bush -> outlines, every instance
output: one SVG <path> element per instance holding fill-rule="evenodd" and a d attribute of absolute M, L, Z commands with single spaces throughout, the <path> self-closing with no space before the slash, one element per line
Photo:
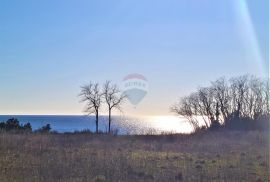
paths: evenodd
<path fill-rule="evenodd" d="M 51 131 L 51 127 L 50 124 L 48 124 L 44 126 L 37 130 L 37 132 L 42 133 L 49 133 Z"/>
<path fill-rule="evenodd" d="M 214 131 L 220 129 L 222 125 L 221 125 L 219 121 L 216 120 L 212 122 L 210 128 L 209 126 L 209 130 Z"/>
<path fill-rule="evenodd" d="M 30 123 L 29 122 L 23 125 L 19 123 L 18 119 L 14 118 L 10 118 L 12 119 L 9 119 L 5 122 L 0 122 L 0 131 L 4 131 L 9 132 L 13 131 L 18 132 L 32 132 L 32 127 Z M 50 124 L 48 124 L 35 131 L 38 132 L 45 133 L 49 133 L 51 131 L 51 127 Z"/>
<path fill-rule="evenodd" d="M 230 120 L 226 122 L 225 127 L 226 129 L 235 130 L 245 130 L 243 131 L 252 130 L 264 130 L 268 131 L 270 128 L 269 116 L 264 116 L 257 119 L 247 118 L 249 117 L 241 118 L 235 118 Z"/>
<path fill-rule="evenodd" d="M 17 130 L 22 128 L 22 126 L 20 126 L 19 121 L 17 119 L 13 118 L 6 121 L 6 127 L 5 127 L 7 131 L 13 130 Z"/>
<path fill-rule="evenodd" d="M 0 130 L 7 131 L 30 131 L 30 132 L 32 131 L 32 127 L 30 123 L 26 123 L 25 125 L 20 125 L 19 120 L 15 118 L 10 118 L 12 119 L 9 119 L 5 122 L 1 122 L 0 125 Z"/>
<path fill-rule="evenodd" d="M 32 127 L 30 123 L 26 123 L 23 127 L 24 130 L 28 131 L 32 131 Z"/>
<path fill-rule="evenodd" d="M 260 118 L 259 118 L 255 124 L 255 127 L 259 130 L 269 131 L 270 129 L 270 116 L 264 116 Z"/>

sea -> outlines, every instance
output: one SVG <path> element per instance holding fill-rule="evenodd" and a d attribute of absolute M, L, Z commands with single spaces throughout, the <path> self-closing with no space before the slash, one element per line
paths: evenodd
<path fill-rule="evenodd" d="M 177 133 L 189 133 L 193 131 L 193 130 L 189 123 L 183 118 L 178 117 L 174 116 L 143 116 L 139 117 L 123 116 L 112 116 L 112 122 L 111 129 L 115 134 L 124 135 L 141 135 L 152 134 L 156 135 L 160 134 Z M 49 123 L 53 131 L 60 133 L 78 132 L 90 130 L 90 131 L 95 132 L 96 125 L 95 124 L 95 116 L 73 115 L 74 116 L 68 115 L 0 115 L 0 122 L 6 121 L 11 118 L 17 118 L 20 122 L 20 124 L 30 123 L 34 131 Z M 108 116 L 99 116 L 99 130 L 103 132 L 108 132 Z"/>

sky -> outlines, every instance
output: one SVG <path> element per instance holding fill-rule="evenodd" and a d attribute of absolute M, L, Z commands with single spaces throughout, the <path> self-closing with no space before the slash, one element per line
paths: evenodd
<path fill-rule="evenodd" d="M 269 61 L 269 35 L 269 7 L 268 0 L 170 0 L 166 1 L 160 0 L 77 0 L 48 0 L 44 1 L 28 0 L 0 0 L 0 114 L 82 114 L 83 106 L 78 97 L 80 86 L 91 81 L 101 83 L 108 79 L 120 85 L 125 76 L 132 73 L 138 73 L 143 75 L 147 78 L 149 85 L 149 90 L 147 95 L 135 109 L 130 103 L 125 103 L 123 111 L 128 114 L 153 115 L 165 115 L 170 114 L 169 107 L 180 97 L 186 95 L 194 90 L 199 86 L 206 86 L 212 81 L 222 76 L 230 77 L 246 74 L 252 74 L 263 77 L 268 77 Z M 107 112 L 104 107 L 103 112 Z"/>

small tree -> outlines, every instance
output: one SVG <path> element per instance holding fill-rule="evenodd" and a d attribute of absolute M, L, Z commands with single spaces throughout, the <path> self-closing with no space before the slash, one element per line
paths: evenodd
<path fill-rule="evenodd" d="M 97 83 L 94 84 L 90 82 L 88 85 L 85 85 L 81 87 L 81 92 L 79 96 L 81 97 L 81 102 L 85 102 L 86 104 L 85 112 L 89 115 L 94 114 L 95 114 L 96 118 L 96 133 L 98 133 L 99 115 L 99 110 L 101 106 L 102 92 L 100 91 L 99 84 Z"/>
<path fill-rule="evenodd" d="M 103 87 L 103 93 L 105 100 L 106 103 L 108 107 L 109 117 L 109 134 L 111 131 L 111 118 L 112 110 L 115 108 L 119 110 L 121 110 L 121 105 L 126 97 L 125 95 L 121 94 L 121 92 L 116 84 L 112 84 L 111 81 L 106 81 Z"/>

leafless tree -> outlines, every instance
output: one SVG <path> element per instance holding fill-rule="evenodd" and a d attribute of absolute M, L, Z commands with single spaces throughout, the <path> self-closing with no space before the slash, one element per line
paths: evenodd
<path fill-rule="evenodd" d="M 244 115 L 244 106 L 247 93 L 248 93 L 249 85 L 248 86 L 249 76 L 247 75 L 243 75 L 245 76 L 235 77 L 230 79 L 231 84 L 230 87 L 230 88 L 232 92 L 232 98 L 233 106 L 234 110 L 232 114 L 235 115 L 232 117 L 236 118 L 239 118 Z"/>
<path fill-rule="evenodd" d="M 120 110 L 121 112 L 121 105 L 124 101 L 126 97 L 124 94 L 122 94 L 117 85 L 112 83 L 111 81 L 107 81 L 104 83 L 103 90 L 103 95 L 108 108 L 109 116 L 109 134 L 111 131 L 111 123 L 112 119 L 111 117 L 112 111 L 114 108 Z"/>
<path fill-rule="evenodd" d="M 200 128 L 199 120 L 195 117 L 194 117 L 196 114 L 196 105 L 195 107 L 192 103 L 191 104 L 192 100 L 190 96 L 186 97 L 184 97 L 180 99 L 178 103 L 174 104 L 171 108 L 171 112 L 173 112 L 177 114 L 177 115 L 184 116 L 188 121 L 191 125 L 195 131 Z"/>
<path fill-rule="evenodd" d="M 214 96 L 217 103 L 220 109 L 221 114 L 220 121 L 225 121 L 229 118 L 229 114 L 231 111 L 232 110 L 231 105 L 231 99 L 230 90 L 228 86 L 228 84 L 225 78 L 223 77 L 213 82 L 212 83 L 212 87 L 214 92 Z"/>
<path fill-rule="evenodd" d="M 264 107 L 263 107 L 264 109 L 262 110 L 264 110 L 266 115 L 270 115 L 270 87 L 269 83 L 270 81 L 269 79 L 265 79 L 264 81 L 263 79 L 263 89 L 264 101 L 264 105 L 263 103 Z"/>
<path fill-rule="evenodd" d="M 216 120 L 215 116 L 216 106 L 216 102 L 214 99 L 214 95 L 212 87 L 203 87 L 205 88 L 200 88 L 198 91 L 198 101 L 200 106 L 201 114 L 202 117 L 207 116 L 207 118 L 209 122 L 205 121 L 206 128 L 207 127 L 209 127 L 213 121 L 214 122 Z"/>
<path fill-rule="evenodd" d="M 86 104 L 85 112 L 89 115 L 94 114 L 95 114 L 96 120 L 96 133 L 98 133 L 99 129 L 98 130 L 99 118 L 99 111 L 101 106 L 102 98 L 102 93 L 99 87 L 99 84 L 97 83 L 91 83 L 90 81 L 90 83 L 81 87 L 81 92 L 79 95 L 81 98 L 81 102 L 85 102 Z"/>
<path fill-rule="evenodd" d="M 177 103 L 171 108 L 171 111 L 179 115 L 186 117 L 191 124 L 195 129 L 198 128 L 199 124 L 198 115 L 204 122 L 204 126 L 208 128 L 215 123 L 226 124 L 226 122 L 231 122 L 232 120 L 243 119 L 250 119 L 255 120 L 269 116 L 269 102 L 270 104 L 269 95 L 269 80 L 262 80 L 254 76 L 245 75 L 243 76 L 235 77 L 230 79 L 228 83 L 224 77 L 210 83 L 212 84 L 208 87 L 201 87 L 195 92 L 186 97 L 184 97 Z"/>
<path fill-rule="evenodd" d="M 257 119 L 263 115 L 268 115 L 269 113 L 269 81 L 265 80 L 260 80 L 260 79 L 255 77 L 251 77 L 249 84 L 249 88 L 250 88 L 249 92 L 249 96 L 248 94 L 246 100 L 247 109 L 248 113 L 250 113 L 249 117 L 252 117 L 253 119 Z"/>

